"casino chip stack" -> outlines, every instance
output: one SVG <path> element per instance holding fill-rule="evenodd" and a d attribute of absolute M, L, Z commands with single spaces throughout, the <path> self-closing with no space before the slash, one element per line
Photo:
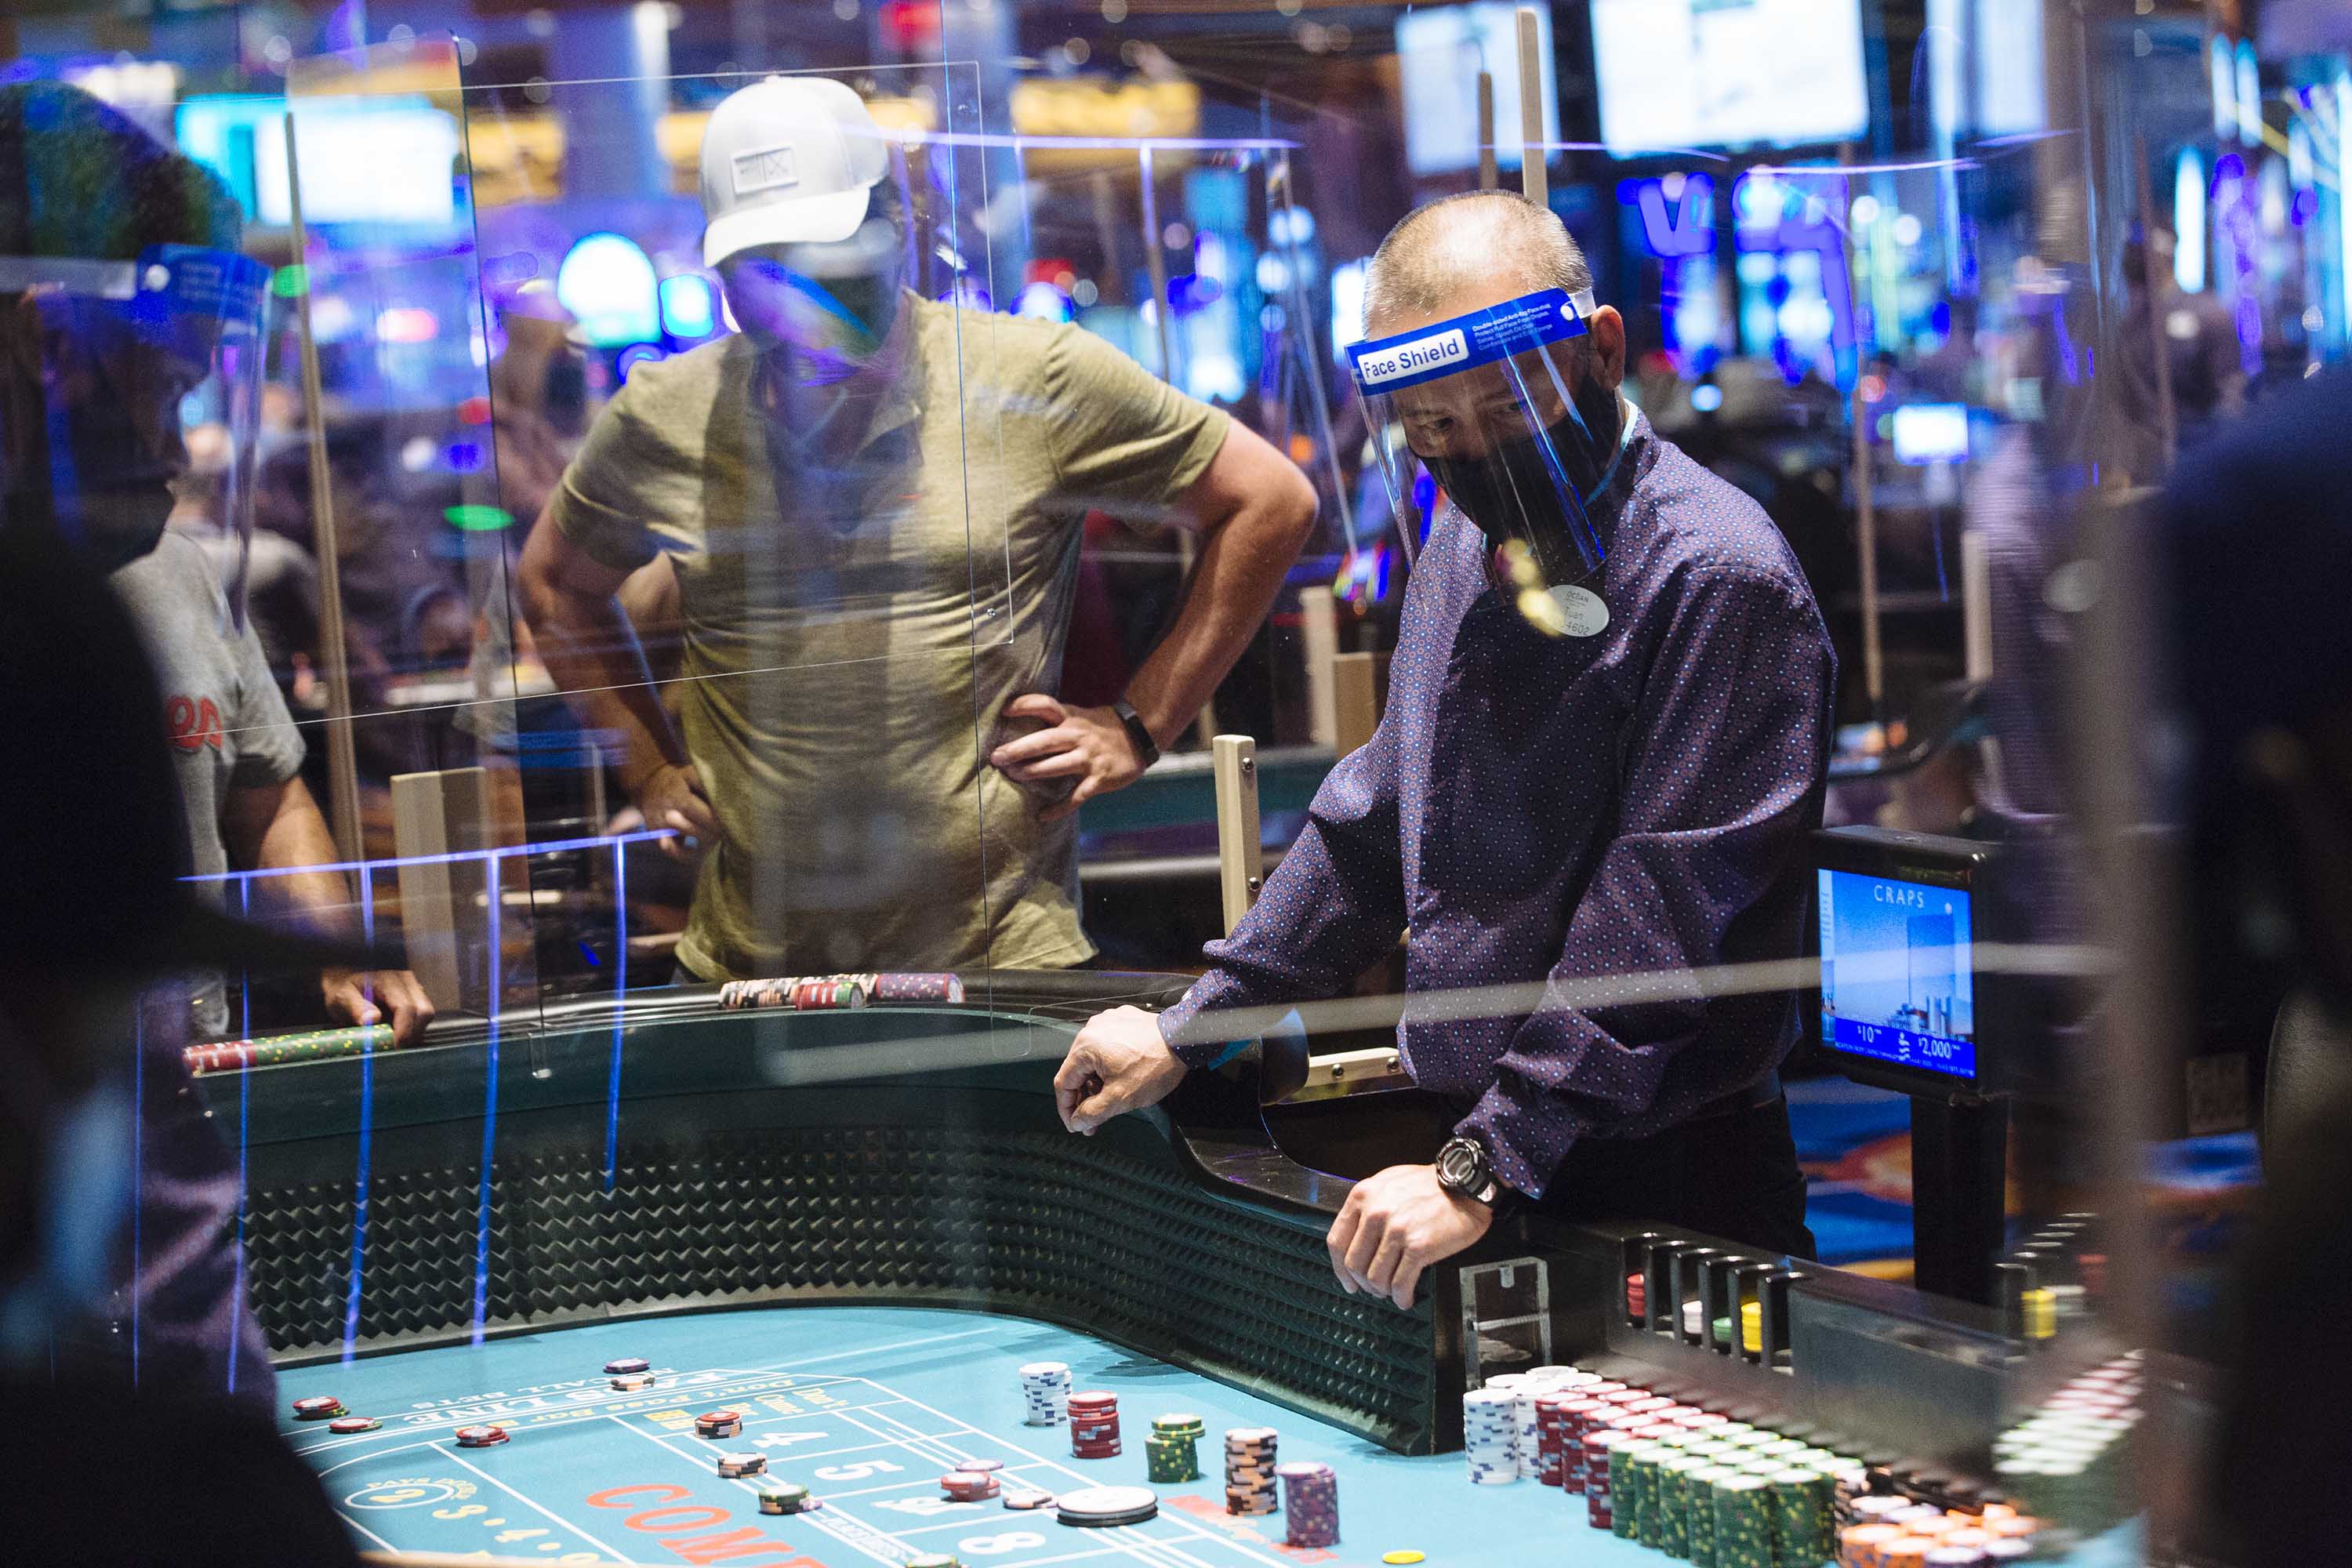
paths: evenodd
<path fill-rule="evenodd" d="M 1271 1514 L 1276 1509 L 1276 1462 L 1277 1437 L 1274 1428 L 1230 1428 L 1224 1433 L 1226 1507 L 1229 1513 L 1246 1516 Z"/>
<path fill-rule="evenodd" d="M 651 1373 L 649 1362 L 641 1357 L 624 1357 L 608 1361 L 604 1365 L 604 1371 L 611 1380 L 611 1387 L 619 1392 L 637 1392 L 654 1386 L 656 1380 Z"/>
<path fill-rule="evenodd" d="M 294 1400 L 292 1406 L 293 1412 L 298 1419 L 307 1421 L 325 1420 L 344 1416 L 347 1412 L 338 1397 L 331 1395 L 317 1395 Z"/>
<path fill-rule="evenodd" d="M 1002 1491 L 1001 1484 L 992 1470 L 959 1469 L 941 1476 L 939 1483 L 945 1496 L 956 1501 L 976 1503 L 997 1499 Z"/>
<path fill-rule="evenodd" d="M 1276 1475 L 1280 1479 L 1287 1545 L 1294 1548 L 1329 1548 L 1339 1542 L 1336 1476 L 1330 1465 L 1318 1462 L 1294 1462 L 1277 1466 Z"/>
<path fill-rule="evenodd" d="M 457 1430 L 456 1438 L 461 1447 L 486 1447 L 508 1442 L 510 1435 L 502 1426 L 489 1425 L 461 1427 Z"/>
<path fill-rule="evenodd" d="M 655 1386 L 656 1380 L 651 1373 L 636 1373 L 612 1377 L 610 1381 L 611 1388 L 620 1392 L 638 1392 Z"/>
<path fill-rule="evenodd" d="M 1160 1484 L 1179 1484 L 1202 1479 L 1196 1445 L 1206 1434 L 1204 1418 L 1193 1414 L 1161 1415 L 1152 1420 L 1152 1434 L 1147 1440 L 1148 1479 Z"/>
<path fill-rule="evenodd" d="M 1487 1387 L 1464 1394 L 1464 1426 L 1465 1454 L 1474 1483 L 1484 1485 L 1507 1484 L 1519 1479 L 1516 1399 L 1512 1389 Z"/>
<path fill-rule="evenodd" d="M 808 1487 L 799 1483 L 770 1480 L 762 1483 L 758 1489 L 759 1508 L 764 1515 L 793 1515 L 809 1510 L 816 1505 Z"/>
<path fill-rule="evenodd" d="M 1033 1426 L 1055 1426 L 1067 1418 L 1067 1404 L 1072 1383 L 1071 1370 L 1065 1363 L 1043 1362 L 1025 1364 L 1019 1369 L 1024 1405 L 1024 1424 Z"/>
<path fill-rule="evenodd" d="M 2101 1533 L 2132 1511 L 2135 1436 L 2143 1415 L 2138 1402 L 2144 1383 L 2138 1360 L 2126 1355 L 2076 1376 L 2019 1425 L 2001 1434 L 1993 1446 L 1995 1475 L 2032 1511 L 2085 1533 Z"/>
<path fill-rule="evenodd" d="M 1544 1486 L 1567 1486 L 1566 1463 L 1572 1436 L 1572 1425 L 1569 1411 L 1580 1402 L 1564 1391 L 1542 1393 L 1536 1396 L 1538 1479 Z M 1571 1489 L 1580 1490 L 1580 1484 Z"/>
<path fill-rule="evenodd" d="M 765 1472 L 768 1461 L 763 1454 L 753 1452 L 719 1454 L 717 1460 L 718 1473 L 724 1479 L 739 1479 Z"/>
<path fill-rule="evenodd" d="M 1584 1461 L 1584 1493 L 1591 1527 L 1614 1531 L 1613 1496 L 1612 1485 L 1612 1452 L 1617 1445 L 1633 1441 L 1630 1434 L 1617 1429 L 1603 1427 L 1590 1431 L 1583 1439 Z"/>
<path fill-rule="evenodd" d="M 731 1409 L 721 1409 L 698 1415 L 695 1420 L 697 1434 L 706 1439 L 721 1440 L 740 1436 L 744 1418 L 741 1412 Z"/>
<path fill-rule="evenodd" d="M 382 1422 L 372 1416 L 345 1415 L 332 1418 L 329 1423 L 329 1431 L 341 1435 L 352 1435 L 380 1429 Z"/>
<path fill-rule="evenodd" d="M 1116 1396 L 1107 1392 L 1071 1394 L 1067 1399 L 1074 1458 L 1100 1458 L 1118 1457 L 1122 1451 Z"/>

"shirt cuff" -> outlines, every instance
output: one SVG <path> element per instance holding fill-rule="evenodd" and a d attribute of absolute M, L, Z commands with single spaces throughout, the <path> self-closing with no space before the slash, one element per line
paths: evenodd
<path fill-rule="evenodd" d="M 1525 1104 L 1511 1097 L 1499 1083 L 1490 1087 L 1455 1129 L 1456 1135 L 1476 1139 L 1486 1150 L 1498 1181 L 1530 1199 L 1539 1200 L 1576 1139 L 1578 1132 L 1566 1117 L 1541 1103 Z"/>
<path fill-rule="evenodd" d="M 1193 1026 L 1202 1010 L 1194 998 L 1197 986 L 1158 1017 L 1163 1041 L 1189 1069 L 1214 1068 L 1239 1055 L 1252 1042 L 1248 1039 L 1232 1040 L 1201 1037 Z"/>

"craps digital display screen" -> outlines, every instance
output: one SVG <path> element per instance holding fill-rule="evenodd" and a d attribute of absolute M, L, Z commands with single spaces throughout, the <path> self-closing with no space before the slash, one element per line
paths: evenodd
<path fill-rule="evenodd" d="M 1832 1049 L 1894 1066 L 1971 1079 L 1977 1073 L 1975 980 L 1971 954 L 1971 895 L 1964 889 L 1825 867 L 1818 871 L 1822 1043 Z"/>

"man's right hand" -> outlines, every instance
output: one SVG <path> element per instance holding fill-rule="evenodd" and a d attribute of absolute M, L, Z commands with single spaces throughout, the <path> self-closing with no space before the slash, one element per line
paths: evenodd
<path fill-rule="evenodd" d="M 634 793 L 635 802 L 648 828 L 665 830 L 670 835 L 660 841 L 665 853 L 680 861 L 694 859 L 702 847 L 715 840 L 719 825 L 693 763 L 664 763 L 640 782 Z"/>
<path fill-rule="evenodd" d="M 1157 1016 L 1128 1005 L 1097 1015 L 1081 1029 L 1054 1081 L 1058 1111 L 1069 1131 L 1090 1135 L 1117 1114 L 1157 1103 L 1177 1086 L 1188 1069 L 1162 1040 Z"/>

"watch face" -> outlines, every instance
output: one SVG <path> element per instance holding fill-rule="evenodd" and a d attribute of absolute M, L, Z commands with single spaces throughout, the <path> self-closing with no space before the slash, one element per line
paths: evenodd
<path fill-rule="evenodd" d="M 1450 1143 L 1440 1153 L 1439 1173 L 1448 1184 L 1460 1188 L 1466 1188 L 1477 1183 L 1481 1163 L 1479 1152 L 1475 1147 L 1465 1143 Z"/>

